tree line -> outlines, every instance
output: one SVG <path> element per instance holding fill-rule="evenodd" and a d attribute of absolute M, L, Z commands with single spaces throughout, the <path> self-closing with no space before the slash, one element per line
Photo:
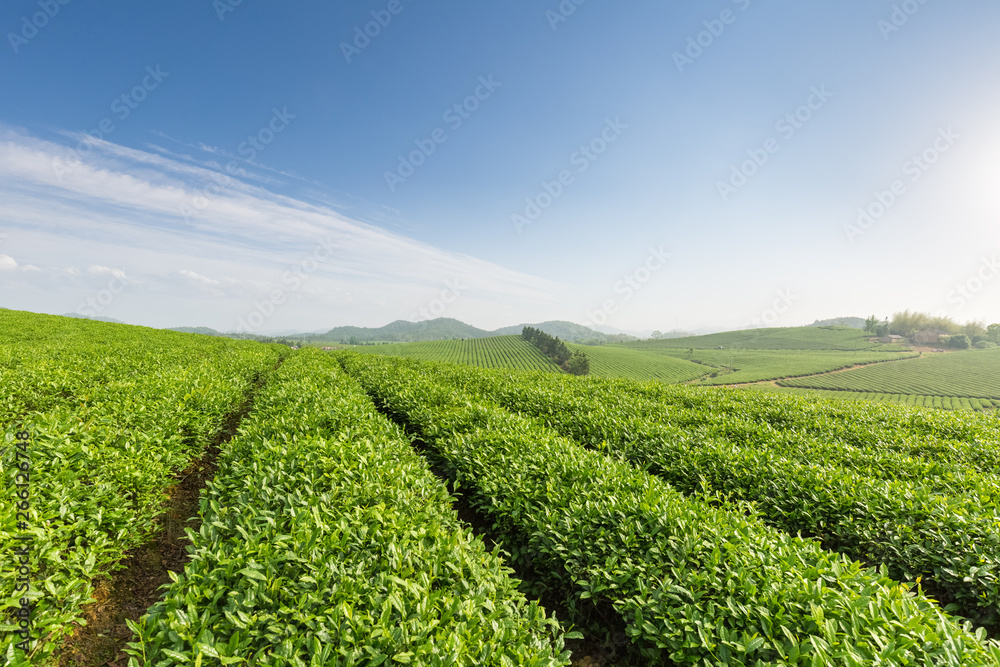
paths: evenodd
<path fill-rule="evenodd" d="M 575 375 L 587 375 L 590 369 L 588 357 L 581 351 L 571 352 L 564 342 L 536 328 L 525 326 L 522 330 L 522 337 L 538 349 L 566 372 Z"/>
<path fill-rule="evenodd" d="M 960 349 L 967 349 L 971 348 L 986 349 L 1000 345 L 1000 324 L 987 325 L 981 321 L 971 321 L 964 324 L 960 324 L 948 316 L 936 316 L 907 310 L 893 314 L 891 321 L 888 317 L 881 320 L 874 315 L 865 320 L 865 331 L 875 336 L 896 335 L 902 336 L 911 342 L 915 342 L 916 334 L 922 331 L 934 331 L 942 333 L 941 344 Z"/>

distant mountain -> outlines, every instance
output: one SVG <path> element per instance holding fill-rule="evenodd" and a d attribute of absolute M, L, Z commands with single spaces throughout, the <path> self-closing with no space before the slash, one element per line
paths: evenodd
<path fill-rule="evenodd" d="M 854 317 L 842 317 L 840 318 L 836 318 L 824 320 L 819 320 L 808 326 L 812 327 L 833 326 L 843 326 L 860 329 L 864 330 L 866 321 L 864 318 Z"/>
<path fill-rule="evenodd" d="M 126 323 L 116 319 L 106 317 L 94 316 L 87 316 L 76 313 L 67 313 L 60 316 L 79 319 L 85 319 L 104 322 L 110 323 L 125 324 Z"/>
<path fill-rule="evenodd" d="M 376 341 L 381 342 L 410 342 L 478 338 L 489 337 L 491 333 L 451 318 L 440 318 L 432 320 L 415 322 L 399 320 L 378 328 L 353 327 L 349 326 L 335 328 L 325 333 L 302 337 L 300 338 L 316 340 L 349 341 L 353 338 L 360 342 Z"/>
<path fill-rule="evenodd" d="M 419 322 L 399 320 L 378 328 L 348 326 L 338 327 L 322 333 L 304 333 L 264 336 L 235 334 L 231 332 L 223 332 L 207 327 L 176 327 L 169 330 L 188 333 L 267 340 L 286 337 L 296 340 L 342 342 L 354 340 L 359 343 L 372 342 L 419 342 L 462 339 L 470 339 L 509 335 L 520 335 L 525 326 L 533 327 L 567 342 L 603 343 L 632 341 L 638 338 L 622 333 L 604 333 L 569 321 L 550 321 L 533 324 L 521 324 L 491 331 L 483 330 L 455 319 L 440 318 Z"/>
<path fill-rule="evenodd" d="M 327 330 L 324 329 L 309 331 L 286 329 L 287 330 L 273 331 L 269 331 L 265 334 L 274 337 L 296 337 L 320 334 L 325 334 Z"/>
<path fill-rule="evenodd" d="M 491 331 L 483 330 L 454 319 L 446 318 L 440 318 L 419 322 L 399 320 L 378 328 L 355 327 L 351 326 L 338 327 L 321 334 L 295 336 L 308 340 L 339 341 L 349 341 L 353 338 L 358 342 L 423 342 L 428 341 L 483 338 L 506 335 L 520 335 L 524 326 L 532 326 L 568 342 L 609 342 L 615 340 L 629 339 L 628 337 L 607 335 L 581 325 L 565 321 L 551 321 L 538 324 L 522 324 Z"/>
<path fill-rule="evenodd" d="M 214 336 L 223 336 L 223 333 L 211 328 L 205 327 L 175 327 L 168 330 L 184 333 L 190 333 Z"/>
<path fill-rule="evenodd" d="M 619 334 L 631 336 L 638 338 L 644 338 L 643 332 L 640 332 L 632 330 L 624 330 L 606 325 L 592 325 L 590 328 L 598 332 L 611 335 L 619 335 Z"/>
<path fill-rule="evenodd" d="M 630 340 L 635 338 L 624 334 L 608 334 L 600 332 L 585 326 L 566 321 L 548 321 L 543 323 L 531 324 L 523 324 L 499 329 L 490 333 L 491 336 L 510 335 L 520 335 L 525 326 L 533 327 L 553 336 L 557 337 L 566 342 L 591 341 L 608 342 L 614 340 Z"/>

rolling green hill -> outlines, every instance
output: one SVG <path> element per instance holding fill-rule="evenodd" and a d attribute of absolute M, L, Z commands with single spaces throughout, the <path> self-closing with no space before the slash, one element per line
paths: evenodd
<path fill-rule="evenodd" d="M 568 343 L 570 349 L 584 352 L 590 361 L 591 375 L 642 380 L 657 380 L 667 383 L 694 382 L 711 385 L 738 384 L 797 377 L 829 372 L 857 365 L 900 360 L 917 353 L 901 351 L 896 346 L 885 346 L 880 350 L 857 351 L 813 349 L 700 349 L 626 345 L 593 346 Z M 359 349 L 366 353 L 408 357 L 421 360 L 453 362 L 491 368 L 504 367 L 518 369 L 557 369 L 532 346 L 518 336 L 504 336 L 460 341 L 437 341 L 381 345 Z M 800 340 L 807 338 L 803 333 L 794 332 Z M 772 341 L 781 339 L 773 335 Z"/>
<path fill-rule="evenodd" d="M 819 320 L 808 326 L 813 327 L 838 326 L 860 329 L 864 330 L 866 323 L 866 319 L 859 317 L 841 317 L 839 318 L 835 318 L 823 320 Z"/>
<path fill-rule="evenodd" d="M 433 320 L 414 322 L 399 320 L 378 328 L 371 328 L 347 326 L 334 328 L 324 334 L 318 334 L 302 337 L 308 340 L 330 340 L 335 341 L 350 340 L 353 336 L 358 342 L 377 341 L 411 342 L 481 338 L 489 336 L 489 332 L 450 318 L 439 318 Z"/>
<path fill-rule="evenodd" d="M 989 350 L 975 350 L 926 356 L 898 363 L 851 370 L 846 372 L 780 382 L 784 386 L 813 389 L 954 397 L 1000 399 L 1000 348 Z"/>
<path fill-rule="evenodd" d="M 560 369 L 533 346 L 519 336 L 501 336 L 463 341 L 441 341 L 392 344 L 358 348 L 357 351 L 369 354 L 406 357 L 426 361 L 452 362 L 487 368 L 507 368 L 519 370 L 543 370 L 560 373 Z M 642 380 L 658 380 L 668 383 L 684 382 L 704 375 L 714 369 L 669 356 L 652 354 L 611 346 L 586 346 L 569 343 L 570 349 L 584 351 L 590 360 L 592 376 L 626 378 Z"/>
<path fill-rule="evenodd" d="M 559 338 L 565 342 L 593 341 L 606 342 L 617 340 L 626 340 L 633 339 L 633 337 L 622 335 L 614 336 L 602 333 L 581 325 L 566 321 L 549 321 L 538 324 L 523 324 L 515 326 L 502 328 L 495 331 L 490 335 L 520 335 L 524 326 L 532 327 Z"/>
<path fill-rule="evenodd" d="M 723 349 L 735 348 L 765 350 L 833 350 L 852 351 L 877 349 L 884 346 L 879 343 L 869 343 L 867 333 L 854 328 L 834 326 L 817 327 L 771 328 L 728 332 L 690 337 L 628 343 L 624 345 L 632 349 L 651 350 L 668 348 Z"/>
<path fill-rule="evenodd" d="M 613 378 L 626 378 L 640 380 L 659 380 L 666 383 L 678 383 L 696 379 L 713 371 L 711 368 L 667 355 L 661 355 L 615 346 L 588 346 L 569 344 L 571 350 L 585 352 L 590 362 L 590 375 Z"/>
<path fill-rule="evenodd" d="M 394 344 L 357 348 L 357 351 L 372 354 L 405 357 L 425 361 L 451 362 L 486 368 L 508 368 L 520 370 L 539 370 L 559 373 L 563 372 L 536 348 L 518 336 L 500 336 L 460 341 L 435 341 Z"/>
<path fill-rule="evenodd" d="M 804 350 L 761 350 L 732 348 L 728 349 L 696 349 L 692 352 L 688 349 L 672 349 L 648 350 L 641 353 L 653 357 L 672 357 L 706 365 L 707 376 L 701 379 L 699 383 L 716 385 L 748 383 L 826 373 L 858 365 L 901 360 L 917 354 L 890 350 L 882 351 Z"/>
<path fill-rule="evenodd" d="M 214 329 L 207 327 L 178 327 L 169 329 L 167 330 L 183 333 L 192 333 L 213 336 L 223 336 L 224 334 Z"/>

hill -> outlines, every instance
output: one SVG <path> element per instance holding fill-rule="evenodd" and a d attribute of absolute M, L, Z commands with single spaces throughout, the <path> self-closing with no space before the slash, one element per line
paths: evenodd
<path fill-rule="evenodd" d="M 698 380 L 699 384 L 719 385 L 748 383 L 828 373 L 858 365 L 897 361 L 917 354 L 913 352 L 901 351 L 894 346 L 885 346 L 883 350 L 854 351 L 809 349 L 746 349 L 738 348 L 698 350 L 691 354 L 690 350 L 665 348 L 635 352 L 652 357 L 670 356 L 680 359 L 687 359 L 706 368 L 707 376 Z"/>
<path fill-rule="evenodd" d="M 213 336 L 224 336 L 225 334 L 209 327 L 175 327 L 167 330 L 183 333 L 190 333 Z"/>
<path fill-rule="evenodd" d="M 419 360 L 457 363 L 486 368 L 506 368 L 520 370 L 538 370 L 561 373 L 560 369 L 536 348 L 519 336 L 491 336 L 491 337 L 466 340 L 434 341 L 382 345 L 358 349 L 357 351 L 370 354 L 405 357 Z"/>
<path fill-rule="evenodd" d="M 665 383 L 678 383 L 696 379 L 713 372 L 713 368 L 670 356 L 657 354 L 615 346 L 588 346 L 569 344 L 571 350 L 584 352 L 590 361 L 590 375 L 599 377 L 624 378 L 639 380 L 658 380 Z"/>
<path fill-rule="evenodd" d="M 450 318 L 439 318 L 433 320 L 414 322 L 399 320 L 378 328 L 355 327 L 351 326 L 337 327 L 325 333 L 301 337 L 307 340 L 319 340 L 350 341 L 353 337 L 357 342 L 384 341 L 397 342 L 413 342 L 481 338 L 489 336 L 489 332 Z"/>
<path fill-rule="evenodd" d="M 531 326 L 568 342 L 624 342 L 632 337 L 604 334 L 584 326 L 565 321 L 550 321 L 538 324 L 522 324 L 489 331 L 477 328 L 455 319 L 439 318 L 415 323 L 399 320 L 382 327 L 372 328 L 347 326 L 334 328 L 324 334 L 300 335 L 295 337 L 307 340 L 322 341 L 351 342 L 352 337 L 357 343 L 372 342 L 420 342 L 483 338 L 521 334 L 523 327 Z"/>
<path fill-rule="evenodd" d="M 625 334 L 609 334 L 600 332 L 582 325 L 566 321 L 549 321 L 537 324 L 523 324 L 503 328 L 493 331 L 490 335 L 520 335 L 524 327 L 532 327 L 559 338 L 565 342 L 579 342 L 584 341 L 601 343 L 614 341 L 625 342 L 636 338 Z"/>
<path fill-rule="evenodd" d="M 450 362 L 486 368 L 505 368 L 519 370 L 543 370 L 561 374 L 560 369 L 537 349 L 517 334 L 466 340 L 434 341 L 381 345 L 358 348 L 359 353 L 404 357 L 425 361 Z M 589 357 L 592 376 L 646 380 L 657 380 L 667 383 L 690 381 L 708 374 L 713 368 L 677 358 L 618 347 L 604 346 L 587 346 L 569 343 L 570 349 L 583 351 Z"/>
<path fill-rule="evenodd" d="M 855 317 L 842 317 L 840 318 L 836 318 L 824 320 L 819 320 L 808 326 L 813 327 L 836 326 L 842 326 L 864 330 L 866 322 L 865 318 Z"/>
<path fill-rule="evenodd" d="M 988 350 L 975 350 L 920 357 L 894 364 L 865 367 L 841 373 L 781 381 L 782 386 L 813 389 L 859 392 L 969 398 L 980 398 L 1000 400 L 1000 348 Z"/>
<path fill-rule="evenodd" d="M 690 337 L 628 343 L 626 347 L 648 350 L 676 348 L 703 349 L 747 349 L 770 350 L 832 350 L 855 351 L 875 349 L 882 347 L 881 343 L 869 343 L 867 334 L 855 328 L 834 326 L 816 327 L 770 328 L 728 332 Z"/>
<path fill-rule="evenodd" d="M 123 322 L 113 318 L 97 316 L 89 316 L 76 313 L 67 313 L 59 316 L 64 317 L 78 319 L 83 319 L 108 323 L 121 324 L 126 324 Z"/>

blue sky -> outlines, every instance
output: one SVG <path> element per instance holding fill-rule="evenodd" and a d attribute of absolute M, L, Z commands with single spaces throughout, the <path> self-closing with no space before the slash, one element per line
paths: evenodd
<path fill-rule="evenodd" d="M 794 4 L 744 0 L 691 3 L 584 1 L 435 3 L 422 0 L 378 0 L 346 3 L 185 0 L 157 3 L 9 0 L 0 14 L 0 307 L 57 313 L 79 311 L 151 326 L 196 326 L 269 332 L 454 316 L 484 329 L 556 318 L 632 331 L 806 324 L 818 318 L 889 313 L 907 308 L 996 323 L 1000 316 L 1000 6 L 991 0 L 830 1 Z"/>

